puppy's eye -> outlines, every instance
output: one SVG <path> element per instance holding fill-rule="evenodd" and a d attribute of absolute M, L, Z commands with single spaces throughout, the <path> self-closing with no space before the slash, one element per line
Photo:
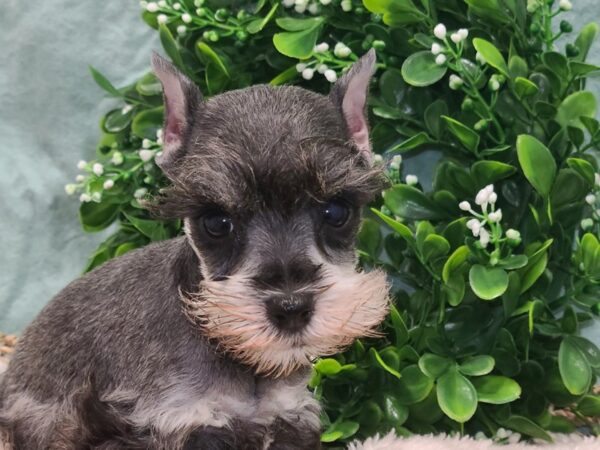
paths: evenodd
<path fill-rule="evenodd" d="M 231 217 L 225 213 L 220 211 L 216 211 L 214 212 L 210 212 L 203 216 L 203 224 L 206 231 L 208 235 L 214 238 L 221 238 L 225 237 L 230 234 L 233 230 L 233 223 Z"/>
<path fill-rule="evenodd" d="M 348 220 L 350 213 L 349 206 L 342 200 L 338 199 L 334 199 L 326 203 L 322 209 L 323 217 L 324 222 L 334 227 L 340 227 L 344 225 Z"/>

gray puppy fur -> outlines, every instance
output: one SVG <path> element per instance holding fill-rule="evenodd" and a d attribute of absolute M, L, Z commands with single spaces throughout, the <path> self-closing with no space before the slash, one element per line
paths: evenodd
<path fill-rule="evenodd" d="M 184 219 L 186 235 L 139 249 L 107 263 L 70 284 L 49 303 L 25 332 L 0 386 L 0 430 L 8 434 L 13 450 L 146 449 L 158 450 L 229 449 L 315 449 L 319 447 L 319 407 L 305 387 L 312 358 L 342 349 L 357 337 L 372 334 L 388 310 L 388 289 L 383 272 L 357 272 L 354 242 L 362 208 L 381 188 L 382 177 L 372 165 L 365 110 L 368 84 L 376 63 L 373 51 L 368 53 L 324 96 L 295 87 L 260 86 L 229 92 L 204 101 L 197 87 L 162 58 L 155 56 L 152 65 L 163 86 L 165 102 L 164 149 L 156 160 L 173 184 L 149 206 L 160 216 Z"/>

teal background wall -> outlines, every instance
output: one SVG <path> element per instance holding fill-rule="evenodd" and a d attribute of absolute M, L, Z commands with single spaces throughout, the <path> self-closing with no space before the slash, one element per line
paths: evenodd
<path fill-rule="evenodd" d="M 77 219 L 78 201 L 65 195 L 63 186 L 75 178 L 77 160 L 93 158 L 98 136 L 98 120 L 111 104 L 89 76 L 88 65 L 94 65 L 118 86 L 128 84 L 148 70 L 151 50 L 160 48 L 155 32 L 141 22 L 139 4 L 134 0 L 104 1 L 56 0 L 51 2 L 40 0 L 3 0 L 0 18 L 0 224 L 0 331 L 19 332 L 60 289 L 79 275 L 90 253 L 104 236 L 84 234 Z M 572 0 L 575 9 L 567 15 L 576 30 L 589 21 L 600 21 L 600 0 Z M 420 162 L 409 169 L 425 180 L 431 171 L 431 166 Z M 596 41 L 589 60 L 600 65 L 600 42 Z M 585 331 L 600 343 L 600 321 Z M 593 80 L 588 87 L 600 97 L 600 80 Z"/>

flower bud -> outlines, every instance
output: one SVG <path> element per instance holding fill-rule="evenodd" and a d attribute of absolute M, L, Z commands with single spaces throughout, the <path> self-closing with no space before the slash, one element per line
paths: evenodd
<path fill-rule="evenodd" d="M 453 74 L 451 74 L 449 78 L 449 87 L 454 90 L 457 90 L 461 88 L 464 83 L 462 79 L 458 76 Z"/>
<path fill-rule="evenodd" d="M 580 224 L 582 229 L 585 230 L 592 228 L 594 223 L 592 219 L 590 218 L 584 218 L 586 219 L 582 219 Z"/>
<path fill-rule="evenodd" d="M 344 58 L 348 57 L 351 53 L 351 49 L 343 43 L 341 42 L 337 42 L 334 48 L 334 55 L 340 58 Z"/>
<path fill-rule="evenodd" d="M 340 5 L 342 9 L 344 12 L 348 12 L 352 10 L 352 1 L 350 0 L 342 0 L 341 4 Z"/>
<path fill-rule="evenodd" d="M 479 232 L 479 241 L 482 247 L 485 248 L 489 244 L 490 240 L 490 233 L 486 229 L 482 227 Z"/>
<path fill-rule="evenodd" d="M 187 27 L 184 25 L 180 25 L 178 26 L 177 26 L 176 30 L 178 34 L 178 35 L 183 36 L 187 31 Z"/>
<path fill-rule="evenodd" d="M 457 44 L 461 42 L 463 39 L 461 35 L 457 32 L 450 34 L 450 38 L 452 41 L 453 42 Z"/>
<path fill-rule="evenodd" d="M 438 43 L 433 43 L 431 47 L 431 50 L 432 54 L 437 55 L 441 53 L 443 51 L 444 47 Z"/>
<path fill-rule="evenodd" d="M 111 160 L 111 161 L 115 166 L 119 166 L 120 165 L 124 162 L 124 158 L 122 153 L 118 151 L 117 151 L 113 153 Z"/>
<path fill-rule="evenodd" d="M 417 184 L 418 182 L 418 177 L 415 175 L 410 174 L 406 176 L 406 184 L 413 186 Z"/>
<path fill-rule="evenodd" d="M 461 105 L 461 109 L 466 112 L 471 111 L 473 110 L 475 105 L 472 99 L 468 97 L 465 97 Z"/>
<path fill-rule="evenodd" d="M 185 13 L 183 14 L 182 14 L 181 18 L 184 23 L 188 24 L 192 22 L 192 18 L 190 14 L 189 13 Z"/>
<path fill-rule="evenodd" d="M 81 174 L 80 174 L 76 176 L 75 181 L 77 181 L 79 183 L 83 182 L 85 180 L 85 176 Z"/>
<path fill-rule="evenodd" d="M 329 69 L 324 72 L 324 74 L 325 78 L 331 83 L 335 82 L 337 79 L 337 74 L 334 70 L 330 69 Z"/>
<path fill-rule="evenodd" d="M 316 15 L 319 13 L 320 9 L 319 4 L 317 3 L 311 3 L 307 8 L 310 14 L 315 15 Z"/>
<path fill-rule="evenodd" d="M 385 49 L 386 45 L 384 41 L 380 40 L 374 40 L 371 45 L 372 47 L 373 48 L 380 51 Z"/>
<path fill-rule="evenodd" d="M 483 56 L 480 52 L 476 52 L 475 58 L 478 63 L 482 65 L 486 64 L 485 58 Z"/>
<path fill-rule="evenodd" d="M 488 83 L 488 86 L 491 91 L 498 91 L 500 87 L 500 84 L 498 80 L 494 78 L 491 78 Z"/>
<path fill-rule="evenodd" d="M 596 196 L 593 194 L 587 194 L 585 198 L 586 203 L 590 204 L 588 205 L 593 205 L 596 201 Z"/>
<path fill-rule="evenodd" d="M 297 63 L 295 67 L 297 72 L 301 73 L 302 72 L 307 68 L 307 64 L 303 63 Z"/>
<path fill-rule="evenodd" d="M 560 31 L 564 33 L 568 33 L 572 32 L 573 28 L 570 22 L 566 21 L 567 20 L 562 20 L 560 23 Z"/>
<path fill-rule="evenodd" d="M 477 131 L 483 131 L 487 129 L 488 128 L 488 124 L 487 120 L 483 119 L 480 119 L 479 121 L 475 123 L 474 128 Z"/>
<path fill-rule="evenodd" d="M 168 20 L 168 19 L 167 15 L 163 14 L 159 14 L 157 17 L 157 23 L 160 24 L 166 24 Z"/>
<path fill-rule="evenodd" d="M 86 168 L 87 164 L 87 162 L 83 160 L 80 160 L 77 164 L 77 168 L 80 170 L 84 170 Z"/>
<path fill-rule="evenodd" d="M 559 8 L 564 11 L 569 11 L 572 9 L 572 5 L 571 1 L 567 0 L 560 0 L 559 4 Z"/>
<path fill-rule="evenodd" d="M 148 2 L 146 6 L 146 10 L 151 13 L 156 12 L 159 10 L 159 7 L 157 3 L 155 2 Z"/>
<path fill-rule="evenodd" d="M 489 213 L 488 218 L 489 221 L 493 223 L 497 223 L 501 221 L 502 219 L 502 214 L 501 209 L 499 209 L 495 211 Z"/>
<path fill-rule="evenodd" d="M 147 194 L 148 190 L 145 188 L 138 188 L 134 193 L 134 197 L 139 200 L 140 199 L 141 199 Z"/>
<path fill-rule="evenodd" d="M 77 186 L 74 184 L 66 184 L 64 188 L 67 195 L 73 195 L 76 191 Z"/>
<path fill-rule="evenodd" d="M 439 65 L 443 65 L 445 64 L 447 59 L 445 55 L 443 54 L 438 54 L 435 59 L 436 64 Z"/>
<path fill-rule="evenodd" d="M 104 173 L 104 169 L 103 165 L 99 163 L 95 163 L 92 168 L 93 173 L 98 176 L 100 176 Z"/>
<path fill-rule="evenodd" d="M 111 189 L 114 185 L 114 181 L 112 179 L 108 179 L 103 183 L 103 187 L 106 191 L 107 190 Z"/>
<path fill-rule="evenodd" d="M 467 201 L 463 201 L 459 203 L 459 208 L 464 211 L 469 211 L 471 210 L 471 206 L 469 202 Z"/>
<path fill-rule="evenodd" d="M 322 5 L 326 6 L 330 4 L 332 0 L 319 0 L 319 1 Z"/>
<path fill-rule="evenodd" d="M 575 57 L 579 55 L 580 51 L 578 47 L 576 45 L 572 44 L 567 44 L 566 47 L 566 52 L 568 57 Z"/>
<path fill-rule="evenodd" d="M 305 68 L 302 72 L 302 77 L 306 80 L 310 80 L 313 78 L 315 69 L 309 68 Z"/>
<path fill-rule="evenodd" d="M 92 198 L 89 194 L 85 193 L 82 193 L 79 198 L 80 202 L 85 203 L 91 202 Z"/>
<path fill-rule="evenodd" d="M 441 23 L 440 23 L 435 26 L 435 27 L 433 31 L 436 38 L 443 40 L 446 36 L 447 31 L 445 25 Z"/>
<path fill-rule="evenodd" d="M 323 53 L 329 50 L 329 44 L 325 42 L 322 42 L 322 43 L 315 45 L 313 51 L 316 53 Z"/>
<path fill-rule="evenodd" d="M 155 151 L 145 149 L 144 150 L 140 150 L 138 153 L 140 157 L 140 158 L 143 162 L 147 162 L 151 160 L 154 156 Z"/>

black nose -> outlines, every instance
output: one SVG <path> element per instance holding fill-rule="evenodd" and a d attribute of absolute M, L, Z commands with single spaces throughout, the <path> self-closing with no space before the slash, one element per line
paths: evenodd
<path fill-rule="evenodd" d="M 300 331 L 309 323 L 312 316 L 314 307 L 312 295 L 300 294 L 285 296 L 274 296 L 269 298 L 266 302 L 267 314 L 272 323 L 281 330 L 292 333 Z"/>

